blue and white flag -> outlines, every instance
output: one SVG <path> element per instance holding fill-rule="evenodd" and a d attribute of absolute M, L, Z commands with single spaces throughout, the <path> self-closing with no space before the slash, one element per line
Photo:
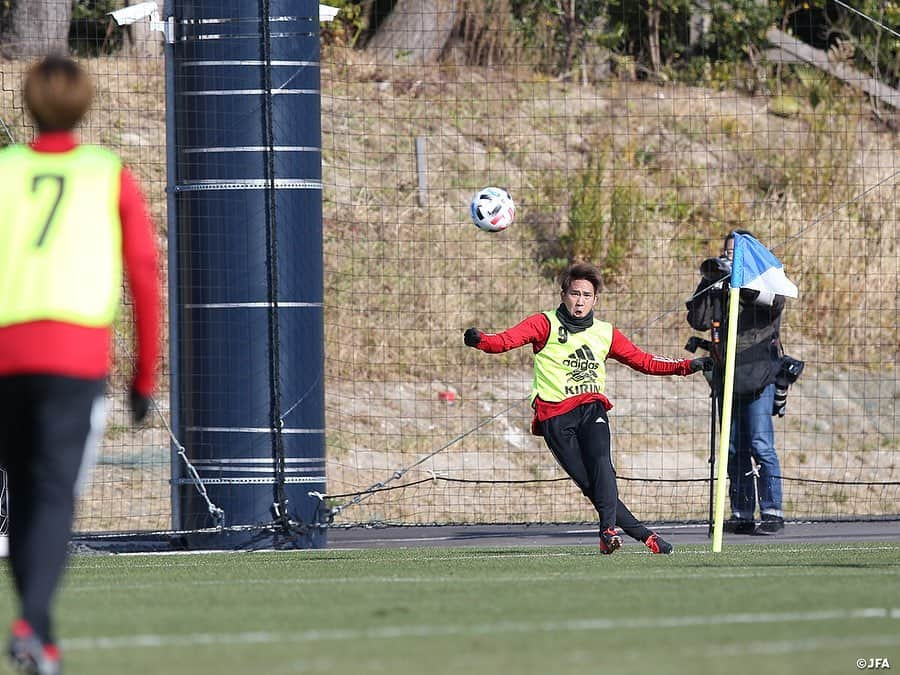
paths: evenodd
<path fill-rule="evenodd" d="M 786 277 L 782 264 L 770 251 L 752 236 L 736 233 L 734 237 L 734 249 L 731 280 L 730 284 L 732 288 L 746 288 L 796 298 L 798 294 L 797 286 Z"/>

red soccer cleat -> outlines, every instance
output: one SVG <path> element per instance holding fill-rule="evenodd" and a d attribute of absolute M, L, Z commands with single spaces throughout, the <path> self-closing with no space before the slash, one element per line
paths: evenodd
<path fill-rule="evenodd" d="M 659 537 L 654 531 L 647 539 L 644 543 L 653 554 L 662 554 L 667 555 L 673 553 L 674 549 L 673 545 Z"/>
<path fill-rule="evenodd" d="M 600 533 L 599 547 L 601 554 L 610 555 L 622 546 L 622 540 L 615 529 L 616 528 L 608 528 Z"/>
<path fill-rule="evenodd" d="M 60 653 L 58 647 L 52 644 L 43 644 L 28 623 L 21 618 L 12 623 L 8 652 L 11 662 L 16 669 L 30 675 L 61 675 L 62 671 Z"/>

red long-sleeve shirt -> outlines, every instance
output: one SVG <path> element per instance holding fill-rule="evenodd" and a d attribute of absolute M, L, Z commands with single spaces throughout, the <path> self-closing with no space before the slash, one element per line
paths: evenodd
<path fill-rule="evenodd" d="M 482 333 L 477 348 L 487 353 L 503 353 L 530 343 L 535 354 L 543 349 L 550 335 L 550 322 L 542 312 L 528 317 L 512 328 L 499 333 Z M 671 359 L 654 355 L 643 351 L 635 345 L 617 329 L 614 327 L 611 346 L 607 356 L 640 372 L 653 375 L 687 375 L 691 373 L 689 359 Z M 547 419 L 566 413 L 583 404 L 595 401 L 601 401 L 608 411 L 613 407 L 609 399 L 602 393 L 585 393 L 573 396 L 558 402 L 549 402 L 536 398 L 534 403 L 535 413 L 535 421 L 539 423 Z"/>
<path fill-rule="evenodd" d="M 160 297 L 155 237 L 145 200 L 132 174 L 123 167 L 120 182 L 119 212 L 122 228 L 122 251 L 125 275 L 133 301 L 137 341 L 134 386 L 141 395 L 150 396 L 156 382 L 156 366 L 159 353 Z M 50 374 L 92 379 L 104 377 L 109 373 L 111 365 L 111 327 L 87 327 L 60 321 L 40 320 L 0 328 L 0 375 L 33 374 Z M 41 134 L 31 146 L 37 152 L 57 153 L 70 151 L 78 145 L 74 135 L 66 131 Z"/>

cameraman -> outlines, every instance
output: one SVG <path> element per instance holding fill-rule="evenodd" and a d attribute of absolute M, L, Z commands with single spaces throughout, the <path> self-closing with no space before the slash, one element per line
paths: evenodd
<path fill-rule="evenodd" d="M 781 368 L 783 352 L 779 335 L 781 316 L 785 303 L 785 296 L 741 288 L 737 332 L 732 417 L 728 463 L 729 493 L 732 515 L 725 523 L 725 531 L 733 533 L 775 535 L 784 529 L 780 464 L 774 446 L 773 414 L 775 397 L 775 380 Z M 710 380 L 721 412 L 724 371 L 725 338 L 727 334 L 728 292 L 735 233 L 751 235 L 747 230 L 738 229 L 726 236 L 721 257 L 707 259 L 701 266 L 702 278 L 693 296 L 687 302 L 687 322 L 697 331 L 713 330 L 710 350 L 716 364 Z M 756 496 L 752 458 L 758 467 L 758 492 L 761 522 L 755 525 Z"/>

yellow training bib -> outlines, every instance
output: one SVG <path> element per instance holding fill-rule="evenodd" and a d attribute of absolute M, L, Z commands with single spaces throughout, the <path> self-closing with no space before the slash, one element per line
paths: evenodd
<path fill-rule="evenodd" d="M 611 346 L 613 329 L 612 324 L 595 320 L 592 326 L 577 333 L 568 332 L 553 311 L 544 313 L 550 322 L 550 335 L 545 346 L 534 355 L 534 374 L 532 394 L 532 403 L 537 396 L 547 402 L 559 402 L 576 395 L 587 393 L 603 393 L 605 388 L 605 360 Z"/>
<path fill-rule="evenodd" d="M 121 161 L 111 152 L 92 146 L 81 146 L 64 153 L 38 153 L 26 146 L 17 145 L 0 150 L 0 313 L 0 327 L 39 320 L 53 320 L 98 327 L 112 324 L 118 307 L 122 281 L 122 256 L 121 225 L 118 208 L 120 192 Z"/>

